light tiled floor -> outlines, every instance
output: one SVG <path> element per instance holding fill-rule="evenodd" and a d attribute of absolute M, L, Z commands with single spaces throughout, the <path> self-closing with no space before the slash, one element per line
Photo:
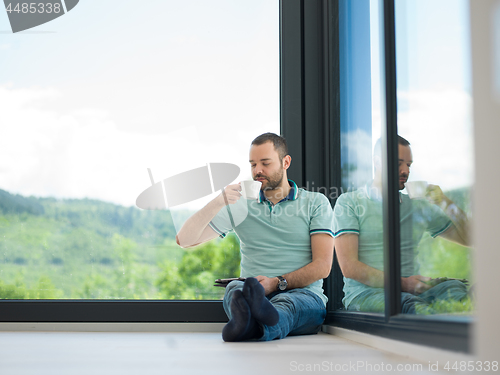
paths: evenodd
<path fill-rule="evenodd" d="M 311 336 L 289 337 L 283 340 L 264 342 L 224 343 L 219 333 L 97 333 L 70 332 L 0 332 L 0 375 L 62 375 L 83 374 L 87 375 L 172 374 L 262 375 L 267 374 L 279 375 L 292 373 L 359 374 L 438 374 L 429 370 L 428 363 L 420 362 L 367 347 L 336 336 L 323 333 Z"/>

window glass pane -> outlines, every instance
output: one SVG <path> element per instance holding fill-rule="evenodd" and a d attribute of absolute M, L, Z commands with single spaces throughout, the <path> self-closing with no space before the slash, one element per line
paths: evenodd
<path fill-rule="evenodd" d="M 472 314 L 473 302 L 470 298 L 469 288 L 474 282 L 471 273 L 471 252 L 468 226 L 471 210 L 470 194 L 473 183 L 472 117 L 468 2 L 464 0 L 397 0 L 396 5 L 396 16 L 398 107 L 399 134 L 410 142 L 409 146 L 400 146 L 401 230 L 401 251 L 403 286 L 403 312 L 425 314 Z"/>
<path fill-rule="evenodd" d="M 231 163 L 241 168 L 234 181 L 250 178 L 247 149 L 252 139 L 268 130 L 279 134 L 279 12 L 277 0 L 214 0 L 125 2 L 117 1 L 81 1 L 66 14 L 50 22 L 19 33 L 1 32 L 0 39 L 2 66 L 0 73 L 0 231 L 0 299 L 68 298 L 131 299 L 218 299 L 224 291 L 212 286 L 215 278 L 239 276 L 239 244 L 233 236 L 185 253 L 175 242 L 176 230 L 188 216 L 218 194 L 212 191 L 176 206 L 174 215 L 167 210 L 141 210 L 136 205 L 136 198 L 153 183 L 211 163 Z M 2 31 L 10 28 L 7 12 L 0 12 Z"/>
<path fill-rule="evenodd" d="M 383 88 L 384 77 L 381 72 L 383 54 L 380 24 L 381 9 L 379 1 L 341 1 L 339 3 L 340 32 L 341 144 L 342 189 L 335 205 L 335 222 L 334 229 L 336 233 L 335 247 L 340 266 L 344 276 L 344 308 L 350 311 L 366 311 L 383 313 L 385 308 L 383 283 L 384 279 L 383 268 L 384 264 L 382 188 L 382 167 L 380 140 L 381 134 L 381 125 L 384 121 L 385 94 Z"/>

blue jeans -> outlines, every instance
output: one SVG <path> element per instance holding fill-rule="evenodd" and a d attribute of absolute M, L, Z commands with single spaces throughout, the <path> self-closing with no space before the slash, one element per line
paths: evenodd
<path fill-rule="evenodd" d="M 410 293 L 401 292 L 402 313 L 407 314 L 416 314 L 420 308 L 427 313 L 436 313 L 428 306 L 435 301 L 442 300 L 451 300 L 460 301 L 467 296 L 467 286 L 458 280 L 450 280 L 441 283 L 433 287 L 419 295 L 414 295 Z M 348 306 L 348 310 L 353 311 L 376 312 L 383 313 L 385 309 L 385 296 L 383 288 L 371 288 L 363 292 L 354 298 Z"/>
<path fill-rule="evenodd" d="M 321 298 L 314 293 L 306 289 L 293 289 L 288 291 L 271 293 L 267 297 L 279 313 L 279 323 L 271 327 L 259 323 L 263 330 L 263 336 L 257 339 L 260 341 L 269 341 L 275 339 L 281 339 L 289 335 L 297 335 L 314 334 L 318 333 L 325 318 L 326 314 L 326 309 Z M 232 298 L 232 293 L 237 289 L 242 290 L 244 282 L 240 281 L 232 281 L 226 288 L 223 304 L 224 309 L 229 319 L 231 319 L 230 303 Z"/>

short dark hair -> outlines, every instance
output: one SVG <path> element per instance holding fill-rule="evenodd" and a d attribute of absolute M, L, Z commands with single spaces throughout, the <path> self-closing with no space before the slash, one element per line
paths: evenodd
<path fill-rule="evenodd" d="M 273 142 L 274 148 L 278 153 L 280 160 L 283 160 L 284 157 L 288 155 L 288 149 L 287 144 L 285 138 L 276 134 L 268 132 L 260 135 L 252 141 L 251 145 L 261 145 L 268 142 Z"/>
<path fill-rule="evenodd" d="M 376 143 L 374 147 L 374 156 L 376 157 L 380 157 L 381 159 L 381 138 L 379 138 Z M 410 145 L 409 141 L 408 141 L 404 138 L 398 135 L 398 145 L 403 145 L 401 146 L 409 147 Z"/>
<path fill-rule="evenodd" d="M 404 138 L 398 135 L 398 144 L 404 146 L 410 146 L 409 140 L 408 142 L 405 138 Z"/>

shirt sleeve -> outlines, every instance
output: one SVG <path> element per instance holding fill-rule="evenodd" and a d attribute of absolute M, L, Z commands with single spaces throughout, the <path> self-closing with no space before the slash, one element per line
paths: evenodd
<path fill-rule="evenodd" d="M 235 228 L 244 221 L 247 217 L 249 213 L 248 207 L 248 203 L 246 199 L 241 199 L 234 204 L 224 206 L 212 220 L 209 224 L 212 229 L 222 237 L 225 237 L 226 234 Z"/>
<path fill-rule="evenodd" d="M 422 208 L 421 212 L 425 219 L 427 223 L 427 230 L 432 237 L 434 238 L 445 232 L 447 230 L 453 225 L 452 222 L 443 210 L 436 205 L 429 202 L 425 200 L 421 200 Z"/>
<path fill-rule="evenodd" d="M 326 197 L 322 194 L 318 194 L 318 198 L 314 208 L 312 212 L 310 224 L 310 235 L 321 233 L 325 233 L 333 237 L 332 223 L 333 221 L 333 211 L 330 203 Z"/>
<path fill-rule="evenodd" d="M 224 238 L 228 232 L 232 230 L 231 223 L 229 215 L 229 210 L 228 206 L 224 206 L 214 218 L 210 221 L 209 226 L 222 238 Z"/>
<path fill-rule="evenodd" d="M 348 194 L 342 194 L 337 200 L 333 212 L 333 230 L 334 238 L 346 233 L 350 233 L 359 234 L 359 221 L 357 215 L 355 211 L 355 207 L 354 203 Z"/>

